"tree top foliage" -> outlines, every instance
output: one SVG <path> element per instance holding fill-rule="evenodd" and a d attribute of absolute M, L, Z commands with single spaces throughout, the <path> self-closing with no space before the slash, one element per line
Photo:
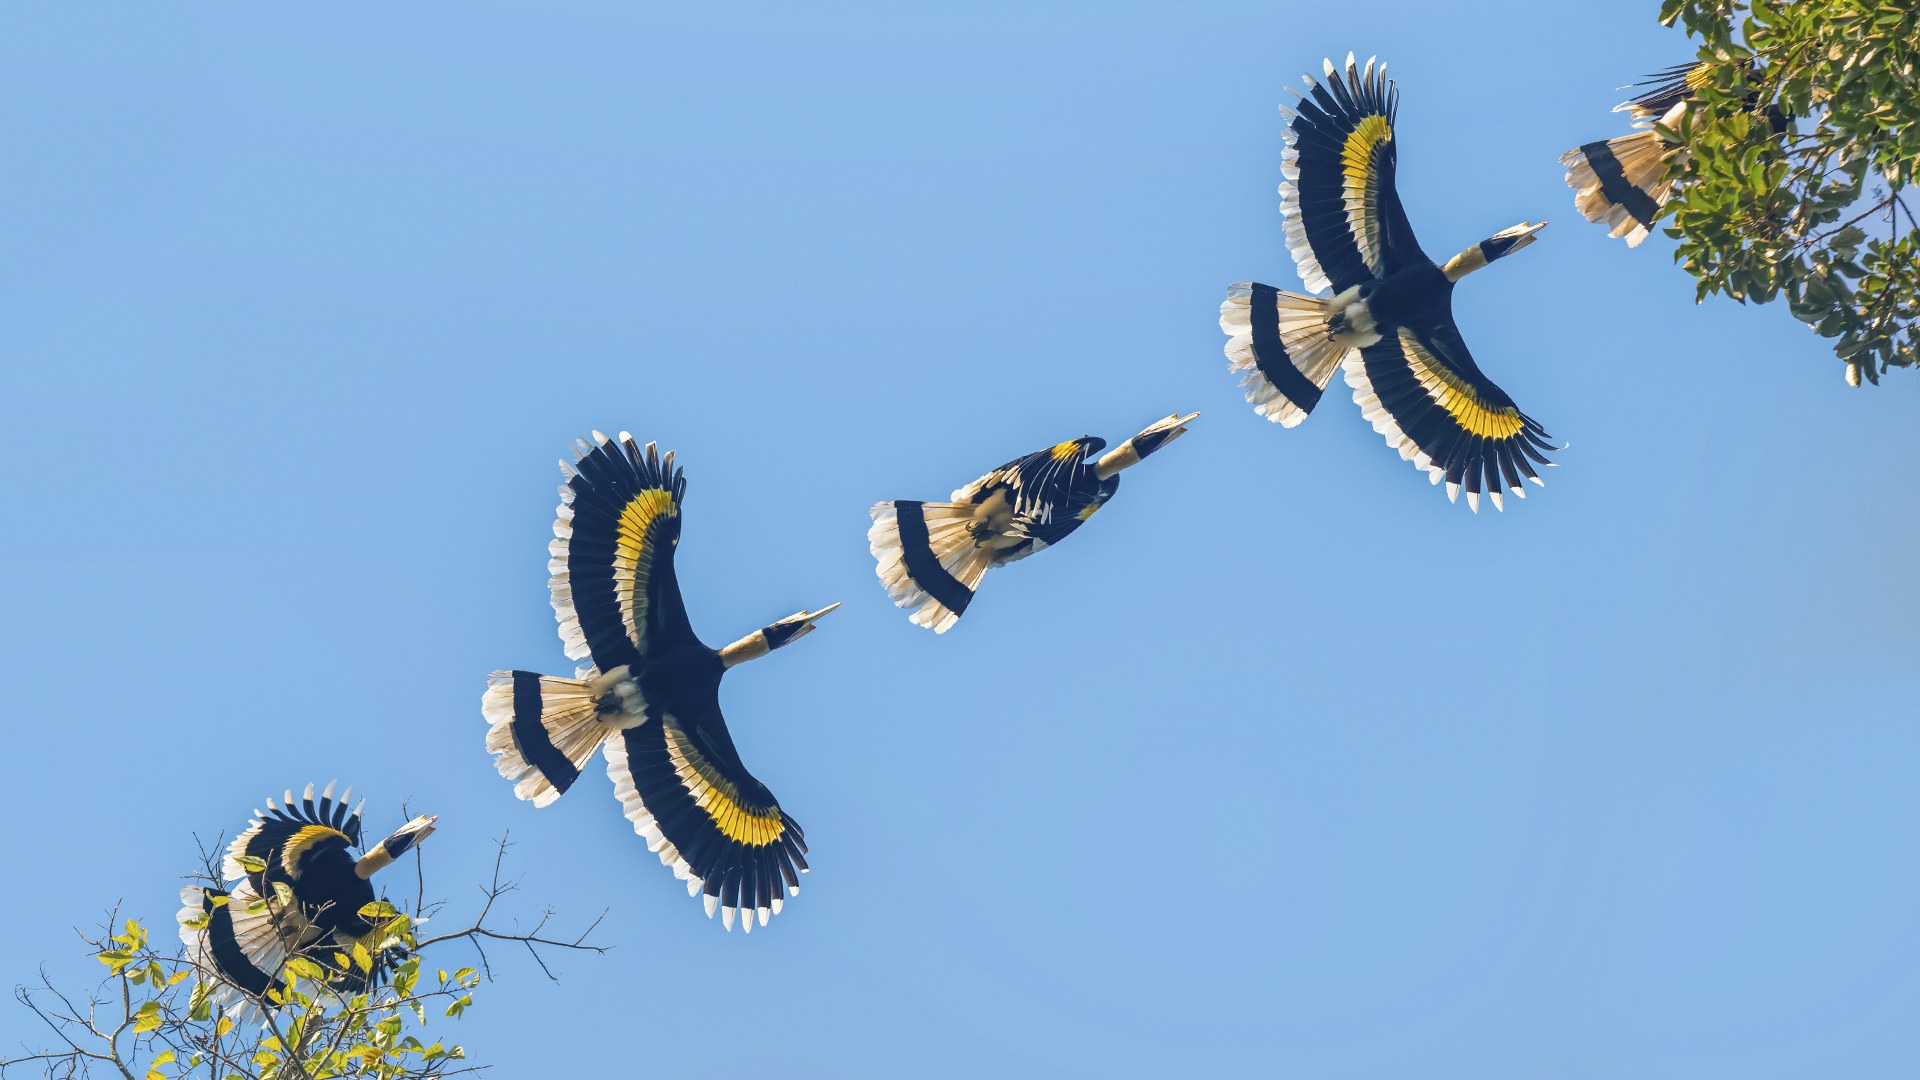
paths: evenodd
<path fill-rule="evenodd" d="M 355 945 L 350 954 L 331 950 L 323 943 L 293 951 L 271 975 L 275 985 L 262 996 L 223 1006 L 223 975 L 177 945 L 157 946 L 141 922 L 111 913 L 98 933 L 83 935 L 91 955 L 107 968 L 104 982 L 77 993 L 62 990 L 43 973 L 38 987 L 16 986 L 15 999 L 49 1028 L 58 1042 L 44 1050 L 0 1060 L 0 1079 L 30 1069 L 47 1080 L 74 1080 L 99 1074 L 130 1080 L 321 1080 L 359 1076 L 371 1080 L 436 1080 L 477 1071 L 461 1047 L 423 1038 L 430 1014 L 457 1019 L 474 1005 L 473 990 L 494 977 L 484 943 L 511 942 L 525 947 L 548 978 L 552 977 L 539 947 L 605 952 L 585 940 L 600 920 L 572 940 L 542 938 L 551 908 L 529 932 L 497 930 L 487 924 L 495 904 L 518 885 L 499 876 L 507 844 L 503 838 L 479 912 L 465 928 L 422 939 L 414 933 L 440 905 L 423 905 L 416 895 L 412 916 L 383 899 L 362 908 L 361 915 L 381 920 L 386 938 L 374 951 Z M 458 942 L 473 948 L 479 967 L 463 966 L 452 972 L 425 966 L 422 951 Z M 361 993 L 341 993 L 339 975 L 350 967 L 373 977 L 389 948 L 399 957 L 386 979 L 368 979 Z M 203 851 L 201 880 L 218 884 L 218 842 L 212 855 Z"/>
<path fill-rule="evenodd" d="M 1660 20 L 1702 40 L 1698 58 L 1712 65 L 1712 77 L 1694 90 L 1698 105 L 1665 137 L 1687 149 L 1672 165 L 1679 182 L 1669 234 L 1682 241 L 1675 256 L 1698 281 L 1697 300 L 1715 292 L 1764 304 L 1784 292 L 1793 315 L 1833 342 L 1851 383 L 1920 362 L 1916 298 L 1920 285 L 1920 229 L 1900 193 L 1913 177 L 1920 148 L 1920 89 L 1915 84 L 1920 48 L 1916 0 L 1664 0 Z"/>

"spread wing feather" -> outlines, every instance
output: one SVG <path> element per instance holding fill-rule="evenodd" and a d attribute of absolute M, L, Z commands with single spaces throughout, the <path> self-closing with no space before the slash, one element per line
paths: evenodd
<path fill-rule="evenodd" d="M 1552 465 L 1541 451 L 1553 449 L 1540 425 L 1520 411 L 1509 396 L 1479 371 L 1452 321 L 1424 334 L 1404 327 L 1345 361 L 1346 378 L 1364 415 L 1402 457 L 1428 473 L 1432 483 L 1447 482 L 1450 500 L 1464 488 L 1475 511 L 1483 488 L 1498 509 L 1502 509 L 1502 482 L 1523 498 L 1522 478 L 1544 485 L 1529 462 Z"/>
<path fill-rule="evenodd" d="M 674 713 L 649 706 L 647 722 L 620 732 L 605 743 L 608 771 L 627 816 L 652 851 L 689 885 L 689 895 L 703 892 L 709 917 L 719 907 L 729 930 L 737 913 L 750 931 L 756 915 L 761 926 L 781 910 L 786 895 L 798 894 L 798 874 L 807 871 L 805 839 L 798 825 L 782 811 L 770 791 L 743 767 L 728 732 L 715 697 Z"/>
<path fill-rule="evenodd" d="M 1311 94 L 1297 103 L 1285 135 L 1281 212 L 1287 217 L 1287 243 L 1309 293 L 1331 288 L 1337 294 L 1361 282 L 1382 278 L 1425 257 L 1415 239 L 1395 189 L 1397 89 L 1371 59 L 1362 75 L 1349 55 L 1344 78 L 1326 61 L 1326 84 L 1307 78 Z"/>
<path fill-rule="evenodd" d="M 569 481 L 562 487 L 549 564 L 551 597 L 567 657 L 578 660 L 590 657 L 599 671 L 609 671 L 698 641 L 688 621 L 672 563 L 680 533 L 685 480 L 669 452 L 662 461 L 653 442 L 643 450 L 623 431 L 617 443 L 595 432 L 595 446 L 578 441 L 579 459 L 572 465 L 560 464 Z"/>

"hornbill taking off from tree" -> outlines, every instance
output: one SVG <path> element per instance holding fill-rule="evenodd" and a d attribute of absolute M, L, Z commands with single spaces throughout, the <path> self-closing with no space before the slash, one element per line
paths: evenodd
<path fill-rule="evenodd" d="M 1096 460 L 1087 460 L 1105 448 L 1105 440 L 1089 436 L 1063 442 L 1005 464 L 954 492 L 948 504 L 902 500 L 877 503 L 869 510 L 874 522 L 867 535 L 880 579 L 897 606 L 912 610 L 911 622 L 943 634 L 965 612 L 986 570 L 1014 562 L 1062 541 L 1111 499 L 1119 485 L 1119 473 L 1179 437 L 1196 414 L 1168 416 Z"/>
<path fill-rule="evenodd" d="M 800 828 L 740 760 L 719 707 L 718 688 L 727 669 L 800 639 L 839 604 L 782 619 L 717 651 L 700 642 L 690 625 L 673 568 L 686 482 L 668 452 L 663 462 L 652 442 L 642 451 L 624 431 L 616 442 L 595 431 L 592 445 L 579 439 L 577 463 L 565 464 L 549 565 L 551 598 L 568 658 L 592 660 L 570 679 L 522 671 L 493 671 L 481 704 L 490 726 L 485 744 L 518 796 L 543 808 L 569 789 L 595 750 L 604 744 L 609 777 L 634 829 L 694 895 L 703 892 L 708 917 L 719 907 L 729 931 L 738 912 L 750 933 L 756 913 L 761 926 L 783 907 L 783 892 L 797 894 L 807 848 Z"/>
<path fill-rule="evenodd" d="M 228 890 L 202 885 L 182 889 L 181 935 L 189 960 L 214 975 L 215 1001 L 236 1013 L 272 1003 L 265 994 L 284 989 L 281 974 L 285 961 L 300 955 L 330 972 L 329 990 L 343 994 L 359 994 L 380 979 L 405 950 L 390 938 L 395 915 L 362 910 L 378 900 L 369 878 L 433 833 L 436 817 L 419 816 L 356 858 L 362 835 L 361 808 L 348 809 L 352 788 L 336 803 L 331 782 L 316 804 L 311 783 L 297 805 L 289 789 L 280 807 L 271 799 L 227 849 L 220 872 L 226 880 L 239 882 Z M 371 968 L 361 968 L 355 948 L 363 949 Z"/>
<path fill-rule="evenodd" d="M 1256 283 L 1235 282 L 1221 308 L 1221 328 L 1232 337 L 1225 351 L 1257 412 L 1286 427 L 1297 425 L 1314 408 L 1337 367 L 1342 369 L 1366 420 L 1435 484 L 1445 479 L 1450 500 L 1464 487 L 1475 512 L 1482 488 L 1502 510 L 1502 480 L 1523 497 L 1522 477 L 1541 483 L 1528 459 L 1546 465 L 1547 434 L 1478 368 L 1450 312 L 1452 290 L 1461 277 L 1529 245 L 1542 225 L 1522 222 L 1436 265 L 1419 247 L 1395 189 L 1397 88 L 1370 59 L 1363 75 L 1349 55 L 1344 78 L 1328 60 L 1324 85 L 1306 76 L 1312 94 L 1289 110 L 1280 189 L 1288 245 L 1308 292 L 1332 291 L 1330 297 L 1303 295 Z"/>
<path fill-rule="evenodd" d="M 1695 92 L 1714 81 L 1714 62 L 1694 62 L 1658 72 L 1637 85 L 1651 88 L 1614 108 L 1613 112 L 1629 112 L 1641 130 L 1631 135 L 1586 144 L 1561 156 L 1560 163 L 1568 168 L 1565 181 L 1576 191 L 1576 209 L 1589 221 L 1609 225 L 1611 237 L 1624 237 L 1629 247 L 1636 246 L 1648 236 L 1676 184 L 1669 166 L 1684 162 L 1686 150 L 1654 130 L 1656 124 L 1677 133 L 1695 100 Z M 1790 121 L 1777 107 L 1769 106 L 1765 113 L 1775 136 L 1785 133 Z"/>

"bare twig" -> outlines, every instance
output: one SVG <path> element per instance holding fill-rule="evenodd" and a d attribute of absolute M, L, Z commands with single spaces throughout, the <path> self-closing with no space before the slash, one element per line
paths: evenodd
<path fill-rule="evenodd" d="M 482 908 L 470 928 L 430 938 L 417 943 L 420 950 L 437 943 L 460 939 L 471 941 L 480 957 L 482 968 L 490 982 L 493 977 L 487 955 L 479 942 L 482 938 L 523 943 L 549 980 L 558 981 L 539 954 L 536 945 L 544 945 L 603 954 L 611 948 L 585 944 L 585 940 L 604 919 L 606 909 L 572 942 L 542 938 L 538 935 L 555 912 L 550 907 L 544 911 L 531 933 L 523 934 L 502 933 L 485 927 L 484 922 L 495 901 L 505 894 L 518 889 L 518 880 L 502 883 L 500 875 L 505 853 L 510 846 L 509 833 L 496 841 L 498 846 L 491 883 L 481 888 L 485 897 Z"/>

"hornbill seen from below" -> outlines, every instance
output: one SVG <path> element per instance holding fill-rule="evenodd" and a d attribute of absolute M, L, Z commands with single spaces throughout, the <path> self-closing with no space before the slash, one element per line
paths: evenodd
<path fill-rule="evenodd" d="M 485 744 L 518 796 L 543 808 L 568 790 L 596 749 L 602 747 L 615 791 L 636 831 L 695 895 L 703 892 L 708 917 L 719 907 L 728 931 L 739 913 L 748 931 L 782 909 L 785 894 L 797 894 L 807 849 L 801 829 L 742 763 L 719 707 L 718 688 L 728 669 L 796 641 L 839 604 L 781 619 L 717 651 L 702 643 L 692 630 L 675 575 L 674 557 L 681 529 L 685 481 L 670 452 L 662 459 L 652 442 L 643 450 L 624 431 L 616 442 L 595 431 L 592 445 L 579 439 L 575 464 L 560 463 L 564 477 L 549 564 L 551 601 L 568 658 L 591 660 L 570 679 L 524 671 L 494 671 L 482 699 L 483 716 L 491 725 Z"/>
<path fill-rule="evenodd" d="M 1105 455 L 1089 461 L 1105 447 L 1105 440 L 1089 436 L 1063 442 L 1008 463 L 954 492 L 949 503 L 902 500 L 877 503 L 871 509 L 870 550 L 878 561 L 877 574 L 897 606 L 911 610 L 910 622 L 944 634 L 966 610 L 986 570 L 1019 560 L 1060 542 L 1100 509 L 1118 491 L 1119 473 L 1185 433 L 1185 425 L 1200 413 L 1160 420 Z"/>
<path fill-rule="evenodd" d="M 1289 110 L 1280 189 L 1288 245 L 1309 293 L 1332 292 L 1328 297 L 1292 293 L 1254 282 L 1235 282 L 1221 307 L 1220 328 L 1231 336 L 1225 351 L 1258 413 L 1286 427 L 1297 426 L 1315 406 L 1337 367 L 1342 369 L 1366 420 L 1435 484 L 1445 479 L 1450 500 L 1464 488 L 1475 512 L 1483 488 L 1502 510 L 1502 481 L 1523 497 L 1522 477 L 1542 484 L 1529 461 L 1550 464 L 1540 451 L 1550 448 L 1545 431 L 1479 370 L 1451 314 L 1451 294 L 1461 277 L 1530 245 L 1543 224 L 1521 223 L 1474 245 L 1440 266 L 1420 249 L 1395 189 L 1397 88 L 1370 59 L 1362 75 L 1350 54 L 1343 77 L 1328 60 L 1323 84 L 1307 76 L 1311 94 Z"/>
<path fill-rule="evenodd" d="M 362 835 L 362 809 L 348 810 L 352 788 L 336 803 L 331 782 L 316 804 L 311 783 L 297 805 L 290 789 L 279 807 L 271 799 L 228 848 L 222 864 L 221 877 L 237 883 L 230 889 L 192 885 L 181 891 L 180 932 L 189 960 L 214 975 L 215 1001 L 239 1013 L 272 1004 L 266 992 L 284 990 L 281 971 L 288 958 L 305 957 L 329 971 L 329 990 L 351 996 L 379 982 L 406 950 L 392 938 L 394 915 L 362 910 L 378 899 L 369 878 L 433 833 L 437 817 L 419 816 L 357 857 Z M 356 945 L 366 951 L 372 970 L 363 970 L 352 955 Z"/>

